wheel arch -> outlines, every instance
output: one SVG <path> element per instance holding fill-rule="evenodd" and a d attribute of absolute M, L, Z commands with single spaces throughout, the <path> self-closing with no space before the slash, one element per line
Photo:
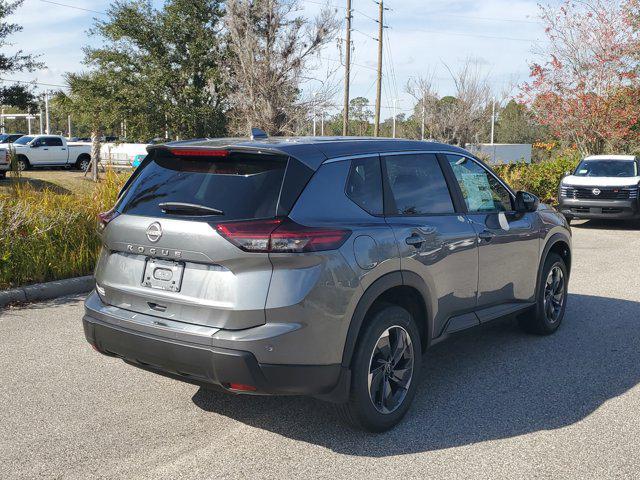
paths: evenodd
<path fill-rule="evenodd" d="M 543 271 L 544 265 L 549 253 L 557 253 L 565 262 L 567 272 L 570 277 L 572 257 L 571 247 L 571 243 L 568 237 L 561 233 L 553 234 L 546 243 L 539 262 L 536 289 L 536 296 L 541 282 L 541 278 Z"/>
<path fill-rule="evenodd" d="M 368 287 L 359 301 L 352 316 L 347 335 L 343 355 L 342 366 L 349 368 L 360 336 L 369 314 L 384 305 L 389 304 L 399 305 L 408 310 L 412 315 L 417 324 L 420 333 L 423 350 L 427 348 L 430 343 L 430 336 L 433 329 L 431 323 L 432 316 L 428 301 L 430 297 L 427 285 L 417 274 L 410 272 L 403 272 L 397 271 L 386 274 L 378 279 Z"/>

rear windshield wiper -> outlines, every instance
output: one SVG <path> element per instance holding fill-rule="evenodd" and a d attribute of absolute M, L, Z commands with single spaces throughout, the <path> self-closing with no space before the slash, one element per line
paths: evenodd
<path fill-rule="evenodd" d="M 218 209 L 202 205 L 180 202 L 167 202 L 158 204 L 164 213 L 180 215 L 208 216 L 213 215 L 224 215 L 223 211 Z"/>

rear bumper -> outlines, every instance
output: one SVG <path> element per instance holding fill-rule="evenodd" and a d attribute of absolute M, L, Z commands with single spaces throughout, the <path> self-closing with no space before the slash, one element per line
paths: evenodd
<path fill-rule="evenodd" d="M 563 198 L 559 198 L 559 211 L 566 216 L 578 218 L 593 219 L 627 219 L 640 218 L 640 211 L 637 200 L 586 200 Z"/>
<path fill-rule="evenodd" d="M 308 395 L 339 402 L 344 400 L 350 372 L 339 365 L 287 365 L 259 363 L 254 355 L 250 352 L 207 345 L 199 339 L 189 340 L 184 332 L 173 332 L 166 328 L 166 322 L 159 322 L 164 327 L 157 327 L 155 332 L 147 327 L 145 332 L 127 327 L 116 315 L 111 323 L 102 311 L 99 315 L 92 314 L 92 309 L 87 308 L 83 320 L 83 326 L 86 339 L 96 350 L 106 355 L 118 357 L 137 367 L 183 381 L 206 387 L 219 387 L 234 393 L 281 395 Z M 231 388 L 232 383 L 254 387 L 252 391 L 239 391 Z"/>

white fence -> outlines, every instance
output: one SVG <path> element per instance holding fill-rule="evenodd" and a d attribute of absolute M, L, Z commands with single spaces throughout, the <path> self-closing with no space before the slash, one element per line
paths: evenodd
<path fill-rule="evenodd" d="M 131 166 L 135 156 L 141 154 L 146 155 L 149 144 L 129 143 L 106 143 L 101 145 L 101 162 L 107 164 L 119 166 Z"/>
<path fill-rule="evenodd" d="M 485 143 L 483 144 L 467 144 L 465 148 L 474 154 L 488 160 L 489 164 L 500 164 L 522 162 L 531 163 L 532 155 L 532 144 L 496 144 Z"/>

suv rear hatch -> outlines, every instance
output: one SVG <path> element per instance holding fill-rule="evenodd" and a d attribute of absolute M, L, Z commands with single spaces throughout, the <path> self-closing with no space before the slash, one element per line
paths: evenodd
<path fill-rule="evenodd" d="M 100 225 L 104 245 L 96 270 L 97 290 L 104 302 L 117 307 L 159 317 L 196 324 L 228 329 L 242 329 L 266 323 L 264 310 L 273 268 L 267 252 L 245 252 L 220 233 L 228 231 L 220 225 L 234 225 L 239 221 L 268 222 L 286 215 L 313 172 L 295 159 L 281 154 L 254 150 L 231 150 L 180 147 L 154 148 L 126 185 L 114 209 L 101 215 Z"/>

